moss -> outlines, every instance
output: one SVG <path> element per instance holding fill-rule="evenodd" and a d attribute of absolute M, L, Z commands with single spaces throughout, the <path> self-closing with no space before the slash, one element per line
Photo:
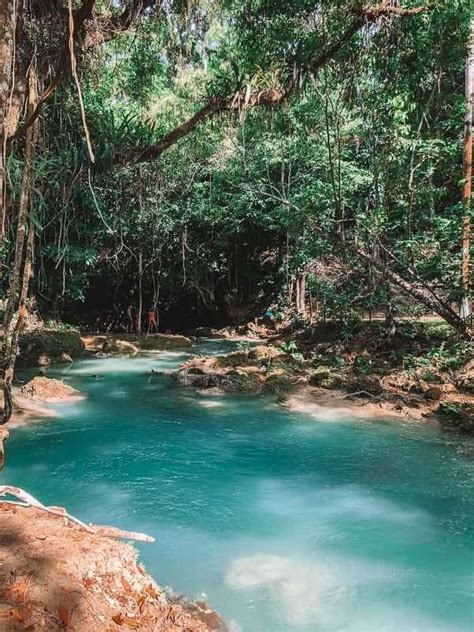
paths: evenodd
<path fill-rule="evenodd" d="M 79 332 L 71 329 L 53 330 L 48 330 L 44 329 L 25 332 L 20 337 L 19 343 L 20 349 L 19 364 L 22 366 L 36 366 L 40 356 L 47 356 L 53 361 L 60 360 L 63 354 L 67 354 L 74 358 L 82 354 L 84 348 L 84 344 Z"/>

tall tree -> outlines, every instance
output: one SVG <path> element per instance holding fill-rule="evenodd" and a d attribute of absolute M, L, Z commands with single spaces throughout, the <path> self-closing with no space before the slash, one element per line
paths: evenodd
<path fill-rule="evenodd" d="M 462 254 L 462 287 L 463 293 L 461 301 L 460 314 L 463 319 L 469 318 L 471 314 L 470 279 L 471 222 L 470 216 L 471 212 L 472 184 L 473 135 L 474 97 L 474 13 L 471 17 L 467 57 L 466 62 L 465 84 L 466 104 L 464 139 L 463 197 L 464 216 L 463 221 Z"/>

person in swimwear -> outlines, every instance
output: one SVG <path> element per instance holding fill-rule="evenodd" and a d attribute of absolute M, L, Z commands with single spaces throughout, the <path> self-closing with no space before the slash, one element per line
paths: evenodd
<path fill-rule="evenodd" d="M 154 307 L 152 306 L 151 305 L 148 311 L 148 333 L 152 332 L 153 329 L 156 334 L 158 332 L 158 328 L 157 313 Z"/>

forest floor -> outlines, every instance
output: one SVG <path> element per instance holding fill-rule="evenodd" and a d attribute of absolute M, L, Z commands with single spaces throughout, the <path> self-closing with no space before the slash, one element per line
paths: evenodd
<path fill-rule="evenodd" d="M 207 632 L 225 629 L 222 619 L 203 603 L 190 603 L 172 598 L 163 591 L 136 561 L 137 551 L 131 546 L 112 538 L 85 531 L 65 518 L 47 514 L 40 510 L 0 503 L 0 628 L 3 632 L 73 630 L 80 632 L 112 632 L 120 630 L 138 630 L 142 632 Z"/>

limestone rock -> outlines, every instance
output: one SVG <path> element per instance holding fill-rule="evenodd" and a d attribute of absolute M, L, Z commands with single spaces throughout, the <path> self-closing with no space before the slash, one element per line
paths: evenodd
<path fill-rule="evenodd" d="M 108 353 L 113 353 L 130 355 L 134 355 L 138 353 L 138 348 L 133 344 L 127 341 L 113 338 L 109 338 L 104 341 L 102 348 L 103 352 Z"/>
<path fill-rule="evenodd" d="M 18 362 L 20 366 L 38 366 L 40 359 L 42 363 L 46 356 L 49 358 L 51 363 L 58 361 L 64 353 L 73 358 L 80 356 L 84 349 L 84 343 L 78 331 L 66 329 L 57 330 L 42 329 L 27 331 L 22 334 L 19 341 L 20 353 Z M 48 363 L 43 363 L 43 366 Z"/>
<path fill-rule="evenodd" d="M 42 376 L 38 376 L 31 380 L 21 388 L 21 393 L 23 396 L 46 402 L 51 402 L 67 398 L 75 398 L 80 396 L 80 394 L 77 390 L 57 379 L 52 379 Z"/>

